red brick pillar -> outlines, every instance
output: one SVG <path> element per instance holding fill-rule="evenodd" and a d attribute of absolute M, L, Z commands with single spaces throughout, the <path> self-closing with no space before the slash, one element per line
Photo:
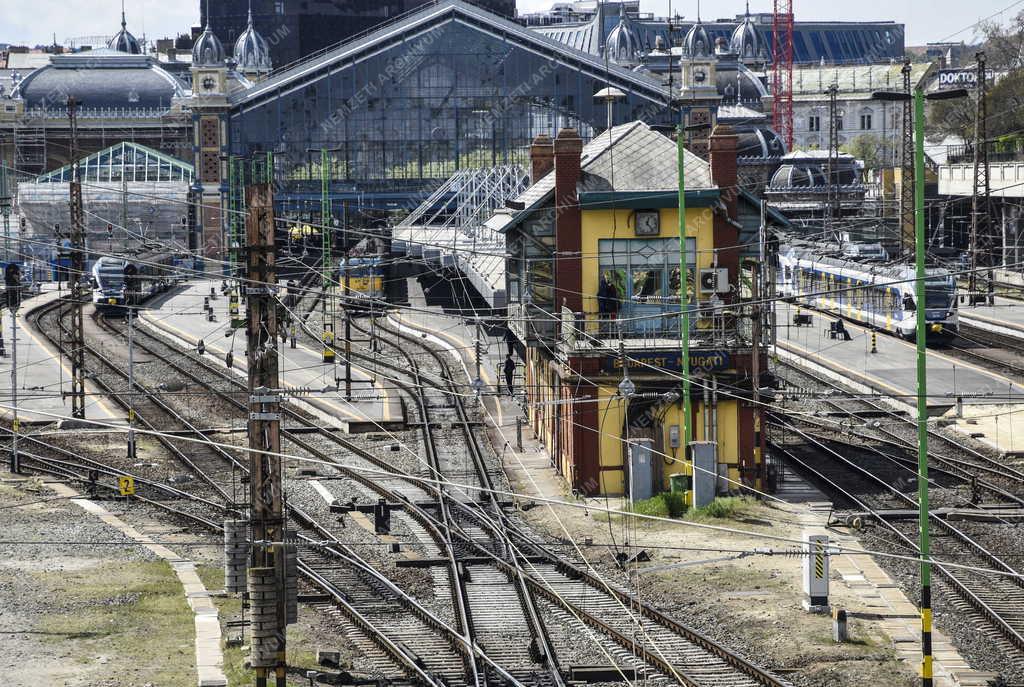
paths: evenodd
<path fill-rule="evenodd" d="M 582 311 L 581 215 L 577 187 L 580 176 L 580 159 L 583 143 L 577 131 L 572 128 L 564 128 L 559 131 L 553 144 L 555 179 L 554 201 L 555 207 L 556 262 L 554 271 L 555 277 L 555 317 L 559 316 L 563 304 L 574 312 Z"/>
<path fill-rule="evenodd" d="M 710 140 L 710 164 L 713 183 L 720 189 L 721 199 L 726 209 L 726 217 L 716 214 L 714 220 L 714 246 L 718 251 L 718 265 L 729 269 L 730 282 L 734 283 L 738 277 L 739 261 L 739 250 L 737 246 L 739 235 L 738 229 L 734 223 L 738 217 L 738 204 L 737 137 L 729 126 L 717 125 L 713 131 Z"/>
<path fill-rule="evenodd" d="M 549 135 L 543 134 L 539 134 L 532 142 L 529 150 L 531 165 L 531 175 L 530 180 L 531 184 L 535 184 L 546 175 L 551 172 L 554 167 L 554 159 L 553 142 Z"/>

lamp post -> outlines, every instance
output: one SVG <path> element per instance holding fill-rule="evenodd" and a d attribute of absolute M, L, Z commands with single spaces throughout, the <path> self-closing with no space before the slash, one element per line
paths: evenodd
<path fill-rule="evenodd" d="M 915 263 L 917 404 L 918 455 L 919 541 L 921 572 L 921 627 L 922 649 L 921 680 L 922 687 L 932 687 L 933 681 L 931 582 L 931 564 L 930 560 L 928 468 L 926 333 L 927 327 L 925 301 L 926 252 L 924 190 L 924 100 L 941 100 L 965 97 L 968 91 L 961 89 L 935 92 L 927 95 L 919 85 L 911 95 L 903 92 L 876 92 L 872 97 L 885 101 L 903 101 L 913 98 L 915 153 L 914 165 Z"/>

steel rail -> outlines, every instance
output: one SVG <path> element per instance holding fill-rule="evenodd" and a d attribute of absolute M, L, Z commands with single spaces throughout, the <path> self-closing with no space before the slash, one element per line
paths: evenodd
<path fill-rule="evenodd" d="M 990 620 L 1002 634 L 1019 648 L 1024 650 L 1024 635 L 996 610 L 947 567 L 932 560 L 932 566 L 944 576 L 964 599 Z M 905 542 L 908 549 L 916 553 L 920 553 L 917 543 L 883 518 L 880 513 L 863 500 L 846 490 L 837 482 L 806 461 L 795 455 L 791 449 L 772 441 L 772 447 L 817 478 L 870 514 Z M 898 499 L 910 505 L 917 506 L 917 502 L 896 489 L 881 479 L 791 425 L 788 430 L 807 440 L 829 455 L 883 487 Z M 946 521 L 932 516 L 931 521 L 938 527 L 946 531 L 961 543 L 973 550 L 982 559 L 1007 572 L 1018 573 L 1015 570 L 970 537 Z M 1024 589 L 1024 580 L 1018 577 L 1011 577 L 1007 581 Z"/>

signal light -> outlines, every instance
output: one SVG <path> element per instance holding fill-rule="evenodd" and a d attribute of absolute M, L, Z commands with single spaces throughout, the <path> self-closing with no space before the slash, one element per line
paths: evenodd
<path fill-rule="evenodd" d="M 9 263 L 5 266 L 4 273 L 4 279 L 6 290 L 6 305 L 13 311 L 19 307 L 21 299 L 21 270 L 20 266 L 14 263 Z"/>

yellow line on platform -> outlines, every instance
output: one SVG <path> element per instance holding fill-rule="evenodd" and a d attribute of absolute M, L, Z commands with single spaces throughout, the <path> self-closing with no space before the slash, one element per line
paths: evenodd
<path fill-rule="evenodd" d="M 62 355 L 52 349 L 46 341 L 40 339 L 31 331 L 26 322 L 22 322 L 19 327 L 19 330 L 24 332 L 31 340 L 51 357 L 56 359 L 60 367 L 70 379 L 72 376 L 72 372 L 66 364 Z M 101 393 L 86 381 L 86 384 L 90 387 L 92 395 L 95 397 L 95 403 L 110 419 L 120 419 L 121 415 L 113 412 L 106 404 Z M 32 413 L 31 409 L 26 409 L 27 412 Z"/>

